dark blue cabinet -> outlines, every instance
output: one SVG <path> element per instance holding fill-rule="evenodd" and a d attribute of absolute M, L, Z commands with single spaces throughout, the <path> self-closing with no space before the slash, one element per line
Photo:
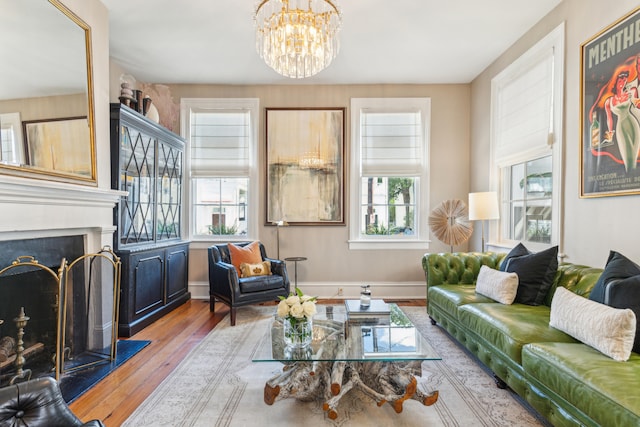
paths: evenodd
<path fill-rule="evenodd" d="M 114 222 L 117 228 L 114 238 L 114 248 L 122 262 L 121 297 L 118 331 L 120 336 L 131 336 L 190 298 L 188 290 L 188 267 L 189 243 L 181 238 L 182 198 L 184 163 L 184 140 L 178 136 L 133 110 L 120 104 L 111 104 L 111 188 L 127 192 L 114 209 Z"/>

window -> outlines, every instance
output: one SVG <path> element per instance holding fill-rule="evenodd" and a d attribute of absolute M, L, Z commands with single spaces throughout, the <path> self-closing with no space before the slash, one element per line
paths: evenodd
<path fill-rule="evenodd" d="M 19 165 L 24 163 L 23 156 L 23 150 L 22 146 L 23 142 L 22 137 L 22 133 L 20 113 L 7 113 L 5 114 L 0 114 L 0 161 L 5 164 Z"/>
<path fill-rule="evenodd" d="M 257 235 L 257 182 L 256 160 L 257 156 L 257 123 L 259 104 L 257 99 L 182 99 L 182 121 L 185 125 L 184 133 L 188 142 L 190 213 L 190 237 L 195 240 L 242 240 Z"/>
<path fill-rule="evenodd" d="M 562 117 L 564 25 L 561 25 L 544 38 L 492 80 L 492 187 L 499 192 L 501 200 L 501 214 L 500 227 L 491 233 L 491 239 L 499 244 L 512 245 L 519 241 L 526 242 L 535 250 L 559 244 L 559 230 L 561 193 Z"/>
<path fill-rule="evenodd" d="M 551 244 L 553 202 L 551 197 L 553 193 L 552 156 L 546 156 L 541 158 L 516 164 L 504 168 L 506 187 L 510 188 L 510 193 L 505 199 L 505 204 L 509 211 L 508 220 L 507 240 L 537 242 L 547 244 Z"/>
<path fill-rule="evenodd" d="M 351 102 L 352 127 L 351 208 L 350 249 L 386 248 L 426 248 L 427 234 L 425 214 L 428 204 L 428 129 L 430 113 L 430 100 L 426 98 L 354 98 Z"/>

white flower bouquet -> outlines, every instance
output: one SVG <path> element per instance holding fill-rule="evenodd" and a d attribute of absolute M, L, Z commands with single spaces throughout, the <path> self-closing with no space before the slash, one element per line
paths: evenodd
<path fill-rule="evenodd" d="M 277 309 L 277 315 L 282 318 L 291 320 L 295 319 L 312 318 L 316 313 L 316 303 L 317 297 L 311 297 L 307 295 L 303 295 L 302 291 L 298 288 L 296 288 L 297 293 L 292 293 L 288 298 L 280 297 L 280 302 Z"/>
<path fill-rule="evenodd" d="M 316 312 L 316 303 L 317 297 L 305 296 L 300 289 L 296 288 L 296 292 L 286 298 L 280 297 L 280 302 L 277 308 L 277 316 L 283 319 L 284 335 L 285 342 L 288 346 L 301 347 L 307 345 L 311 342 L 313 332 L 312 319 Z"/>

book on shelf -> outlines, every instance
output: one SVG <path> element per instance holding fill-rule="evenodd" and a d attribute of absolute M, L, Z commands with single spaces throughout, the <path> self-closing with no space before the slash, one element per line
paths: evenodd
<path fill-rule="evenodd" d="M 348 318 L 368 318 L 386 316 L 390 316 L 390 309 L 388 304 L 381 299 L 371 299 L 369 307 L 362 307 L 360 304 L 360 300 L 345 300 L 345 305 Z"/>

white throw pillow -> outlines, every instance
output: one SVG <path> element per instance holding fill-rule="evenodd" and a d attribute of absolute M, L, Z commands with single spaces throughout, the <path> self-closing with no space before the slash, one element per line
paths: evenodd
<path fill-rule="evenodd" d="M 551 304 L 550 325 L 570 335 L 576 339 L 592 347 L 617 361 L 625 361 L 629 359 L 634 342 L 636 327 L 636 318 L 634 312 L 630 309 L 618 309 L 596 302 L 575 294 L 563 287 L 558 287 L 555 293 Z"/>
<path fill-rule="evenodd" d="M 516 273 L 510 273 L 504 272 L 482 265 L 476 283 L 476 292 L 503 304 L 511 305 L 516 297 L 518 285 L 518 277 Z"/>

